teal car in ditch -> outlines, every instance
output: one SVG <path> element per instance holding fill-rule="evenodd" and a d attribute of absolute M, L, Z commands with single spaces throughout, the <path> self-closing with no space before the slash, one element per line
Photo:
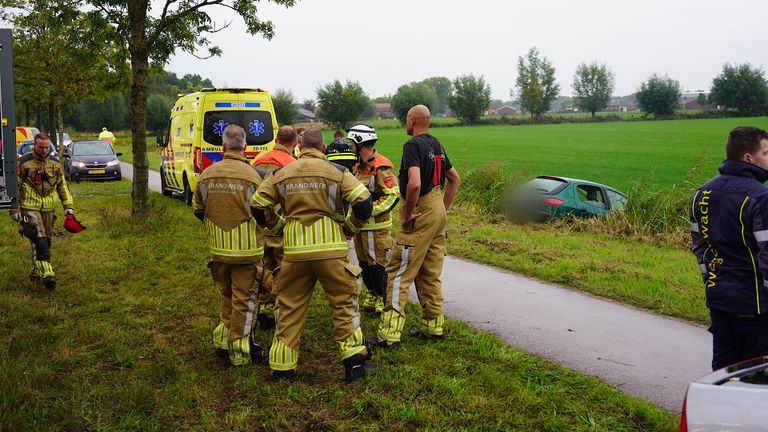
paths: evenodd
<path fill-rule="evenodd" d="M 554 218 L 566 216 L 585 217 L 602 216 L 625 207 L 627 198 L 625 194 L 612 187 L 591 181 L 565 177 L 551 176 L 539 176 L 517 188 L 512 194 L 507 206 L 508 215 L 511 219 L 522 222 L 534 221 L 541 222 Z"/>

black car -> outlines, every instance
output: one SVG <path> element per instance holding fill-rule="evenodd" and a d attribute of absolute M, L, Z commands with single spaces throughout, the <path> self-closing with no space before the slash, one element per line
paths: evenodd
<path fill-rule="evenodd" d="M 121 156 L 123 153 L 116 153 L 110 143 L 105 141 L 76 141 L 71 144 L 69 152 L 64 155 L 65 161 L 65 170 L 68 178 L 75 181 L 86 180 L 121 180 L 121 169 L 117 156 Z"/>

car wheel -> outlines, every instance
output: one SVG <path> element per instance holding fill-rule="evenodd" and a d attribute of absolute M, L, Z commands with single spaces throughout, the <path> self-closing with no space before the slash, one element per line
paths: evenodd
<path fill-rule="evenodd" d="M 189 185 L 186 175 L 185 175 L 183 179 L 184 187 L 184 193 L 183 198 L 185 203 L 190 206 L 192 205 L 193 198 L 193 194 Z"/>
<path fill-rule="evenodd" d="M 160 173 L 161 179 L 161 191 L 163 195 L 168 197 L 172 196 L 173 192 L 167 188 L 165 177 L 164 169 L 161 167 Z"/>

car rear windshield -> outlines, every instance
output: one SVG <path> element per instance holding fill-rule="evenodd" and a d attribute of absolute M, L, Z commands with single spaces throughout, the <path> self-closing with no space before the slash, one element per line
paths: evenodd
<path fill-rule="evenodd" d="M 553 178 L 543 177 L 538 177 L 527 183 L 527 187 L 541 193 L 548 194 L 552 194 L 557 193 L 564 188 L 568 184 L 565 180 Z"/>
<path fill-rule="evenodd" d="M 265 111 L 210 111 L 205 113 L 203 129 L 203 137 L 206 142 L 213 145 L 222 145 L 222 140 L 223 132 L 229 124 L 233 124 L 241 126 L 245 131 L 247 145 L 263 145 L 273 141 L 273 129 L 271 112 Z"/>
<path fill-rule="evenodd" d="M 110 155 L 114 154 L 112 147 L 106 142 L 82 142 L 76 144 L 74 148 L 73 155 L 76 156 L 89 156 L 106 155 Z"/>

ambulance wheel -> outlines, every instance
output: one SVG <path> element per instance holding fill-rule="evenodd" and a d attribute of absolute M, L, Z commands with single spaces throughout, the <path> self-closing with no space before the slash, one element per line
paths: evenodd
<path fill-rule="evenodd" d="M 160 173 L 161 179 L 161 191 L 164 196 L 171 197 L 173 193 L 172 191 L 167 188 L 164 171 L 161 167 Z"/>
<path fill-rule="evenodd" d="M 183 199 L 186 204 L 191 206 L 192 204 L 193 198 L 193 194 L 189 185 L 186 175 L 185 175 L 183 179 L 184 186 Z"/>

